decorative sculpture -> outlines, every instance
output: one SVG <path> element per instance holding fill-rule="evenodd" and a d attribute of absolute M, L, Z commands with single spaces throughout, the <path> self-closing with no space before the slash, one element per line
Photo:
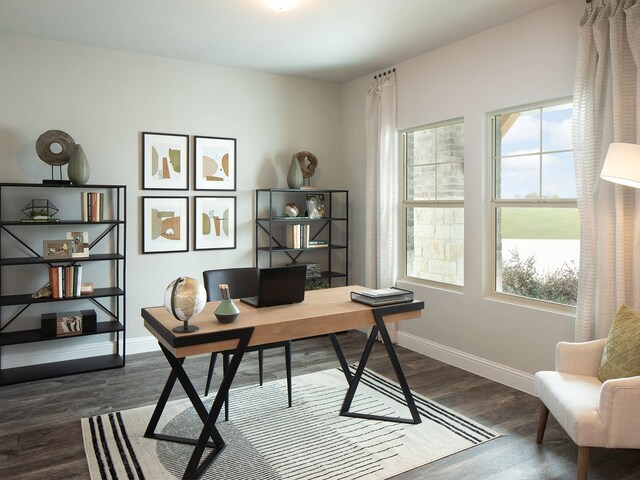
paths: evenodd
<path fill-rule="evenodd" d="M 315 155 L 310 152 L 306 151 L 301 151 L 294 154 L 292 158 L 296 158 L 300 165 L 304 179 L 304 183 L 307 188 L 310 184 L 310 179 L 314 174 L 318 164 L 318 159 Z"/>
<path fill-rule="evenodd" d="M 49 130 L 40 135 L 36 142 L 36 151 L 40 159 L 52 167 L 52 180 L 43 180 L 43 184 L 55 184 L 59 185 L 69 184 L 70 180 L 62 180 L 62 166 L 68 163 L 76 147 L 76 143 L 70 135 L 63 131 L 59 130 Z M 58 166 L 60 171 L 60 180 L 54 180 L 54 166 Z"/>

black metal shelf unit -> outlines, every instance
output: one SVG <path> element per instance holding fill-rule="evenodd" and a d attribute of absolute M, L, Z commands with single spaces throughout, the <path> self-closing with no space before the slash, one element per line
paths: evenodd
<path fill-rule="evenodd" d="M 348 285 L 348 210 L 349 206 L 348 190 L 322 189 L 291 189 L 276 188 L 272 189 L 257 189 L 255 196 L 255 233 L 256 243 L 255 262 L 258 267 L 269 267 L 313 261 L 323 265 L 320 275 L 308 280 L 319 280 L 327 282 L 328 286 Z M 286 217 L 282 211 L 283 204 L 293 202 L 301 208 L 301 214 L 306 210 L 306 194 L 324 194 L 326 218 L 309 218 L 304 216 Z M 286 232 L 288 224 L 302 224 L 309 225 L 311 240 L 322 239 L 328 242 L 321 247 L 295 248 L 286 245 Z"/>
<path fill-rule="evenodd" d="M 54 185 L 30 183 L 0 183 L 0 386 L 73 374 L 121 367 L 125 366 L 126 316 L 126 185 Z M 9 279 L 21 275 L 27 278 L 42 277 L 43 285 L 48 279 L 48 267 L 54 265 L 74 265 L 89 262 L 107 262 L 105 278 L 92 278 L 93 281 L 106 284 L 94 289 L 92 293 L 73 297 L 57 298 L 48 297 L 32 298 L 32 292 L 7 294 L 8 290 L 15 287 Z M 89 300 L 104 314 L 96 326 L 96 331 L 86 332 L 79 335 L 56 337 L 43 336 L 41 329 L 26 328 L 20 324 L 26 310 L 33 304 L 51 304 L 53 308 L 64 302 L 62 308 L 69 309 L 68 303 Z M 113 348 L 113 353 L 68 360 L 7 368 L 3 367 L 3 347 L 40 342 L 65 342 L 73 338 L 88 337 L 95 338 L 96 334 L 102 338 L 106 335 Z M 77 195 L 76 208 L 67 208 L 69 218 L 54 222 L 27 222 L 14 218 L 19 215 L 21 205 L 15 198 L 26 191 L 33 191 L 33 196 L 46 195 L 70 205 L 74 204 L 73 195 Z M 43 245 L 37 243 L 45 239 L 63 238 L 70 226 L 77 228 L 95 229 L 95 239 L 89 244 L 90 256 L 52 260 L 44 258 L 39 252 Z M 104 193 L 106 211 L 110 212 L 109 217 L 99 221 L 81 221 L 80 191 L 95 191 Z M 91 253 L 91 249 L 100 243 L 108 252 Z M 26 252 L 26 256 L 8 256 L 11 247 L 13 251 Z"/>

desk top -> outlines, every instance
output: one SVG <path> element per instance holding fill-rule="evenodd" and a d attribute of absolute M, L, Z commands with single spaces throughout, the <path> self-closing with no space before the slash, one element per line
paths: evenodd
<path fill-rule="evenodd" d="M 220 340 L 221 336 L 234 330 L 253 327 L 254 331 L 248 346 L 260 345 L 286 340 L 290 340 L 374 326 L 374 319 L 371 307 L 351 301 L 349 292 L 367 290 L 360 286 L 347 286 L 305 292 L 305 299 L 302 303 L 271 307 L 255 308 L 235 300 L 241 314 L 235 322 L 228 324 L 219 323 L 213 313 L 220 302 L 208 302 L 202 312 L 190 320 L 188 324 L 198 326 L 199 330 L 192 333 L 173 333 L 172 328 L 181 325 L 164 306 L 143 308 L 141 312 L 145 327 L 177 358 L 232 349 L 236 346 L 237 340 Z M 377 307 L 383 313 L 385 324 L 420 317 L 424 303 L 419 301 L 408 303 Z"/>

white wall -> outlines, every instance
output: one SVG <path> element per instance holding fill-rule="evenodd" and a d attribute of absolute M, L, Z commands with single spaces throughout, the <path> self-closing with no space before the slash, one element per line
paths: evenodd
<path fill-rule="evenodd" d="M 398 82 L 398 129 L 463 117 L 465 122 L 465 286 L 462 293 L 403 283 L 399 285 L 415 290 L 418 297 L 427 303 L 423 318 L 401 324 L 400 343 L 417 350 L 526 390 L 531 390 L 531 374 L 538 370 L 553 368 L 555 343 L 573 338 L 573 316 L 513 305 L 488 298 L 487 257 L 489 237 L 487 214 L 489 175 L 487 112 L 572 95 L 576 50 L 577 24 L 584 6 L 583 0 L 567 0 L 522 18 L 395 65 Z M 344 151 L 351 164 L 346 181 L 352 191 L 353 245 L 364 244 L 364 169 L 366 150 L 364 126 L 366 93 L 373 77 L 365 77 L 344 85 L 342 102 L 345 133 Z M 364 280 L 364 258 L 362 250 L 353 248 L 352 279 L 356 283 Z"/>
<path fill-rule="evenodd" d="M 335 84 L 120 52 L 25 37 L 0 34 L 0 182 L 39 182 L 50 177 L 50 168 L 37 157 L 34 144 L 39 135 L 50 129 L 63 129 L 84 147 L 92 171 L 89 183 L 126 184 L 128 188 L 127 290 L 127 333 L 135 348 L 135 338 L 148 338 L 140 317 L 141 307 L 161 304 L 165 287 L 175 277 L 185 275 L 200 278 L 204 269 L 254 265 L 253 191 L 257 188 L 286 187 L 286 175 L 292 153 L 307 149 L 319 157 L 319 166 L 313 179 L 317 185 L 331 185 L 333 166 L 341 157 L 339 138 L 341 134 L 340 86 Z M 237 138 L 237 192 L 221 195 L 237 195 L 237 249 L 230 250 L 141 255 L 140 197 L 144 195 L 196 195 L 196 192 L 141 191 L 140 134 L 145 131 Z M 65 350 L 69 344 L 64 341 L 3 349 L 3 368 L 18 363 L 32 363 L 27 357 L 50 347 Z M 12 275 L 27 275 L 24 271 L 3 269 L 3 282 Z M 23 204 L 9 205 L 5 202 L 3 208 L 21 209 Z M 146 339 L 138 349 L 147 348 Z"/>

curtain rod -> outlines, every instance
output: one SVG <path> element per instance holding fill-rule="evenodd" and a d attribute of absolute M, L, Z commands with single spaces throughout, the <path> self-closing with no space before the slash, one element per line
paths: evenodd
<path fill-rule="evenodd" d="M 384 75 L 387 75 L 391 74 L 391 73 L 396 71 L 396 69 L 394 67 L 393 69 L 374 76 L 374 79 L 378 79 L 376 78 L 381 77 Z"/>

